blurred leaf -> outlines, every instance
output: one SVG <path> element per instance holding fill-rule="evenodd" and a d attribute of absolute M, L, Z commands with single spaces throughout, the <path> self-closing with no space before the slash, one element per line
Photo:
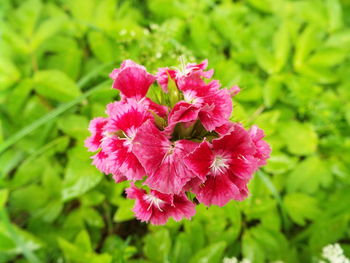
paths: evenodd
<path fill-rule="evenodd" d="M 87 129 L 88 125 L 88 121 L 86 117 L 78 115 L 67 115 L 69 116 L 64 116 L 59 119 L 57 124 L 59 129 L 63 131 L 64 133 L 73 137 L 79 140 L 83 140 L 87 138 L 89 134 L 88 130 Z"/>
<path fill-rule="evenodd" d="M 148 259 L 150 259 L 152 262 L 157 263 L 169 262 L 169 256 L 171 245 L 171 238 L 168 230 L 166 229 L 160 229 L 160 230 L 147 236 L 145 239 L 144 252 Z"/>
<path fill-rule="evenodd" d="M 1 56 L 0 61 L 0 91 L 5 89 L 11 86 L 12 85 L 17 81 L 18 81 L 21 75 L 19 70 L 15 64 L 11 61 Z"/>
<path fill-rule="evenodd" d="M 7 200 L 9 191 L 7 190 L 9 189 L 1 189 L 0 192 L 0 211 L 3 208 Z"/>
<path fill-rule="evenodd" d="M 314 198 L 305 194 L 301 193 L 290 193 L 284 197 L 284 203 L 287 211 L 293 221 L 300 225 L 305 225 L 305 220 L 307 219 L 311 220 L 315 219 L 319 214 L 320 216 L 321 211 L 318 207 L 317 200 Z"/>
<path fill-rule="evenodd" d="M 133 200 L 125 199 L 123 199 L 118 203 L 119 205 L 118 209 L 114 215 L 113 220 L 116 222 L 123 222 L 134 218 L 134 214 L 132 211 L 133 206 L 134 204 Z"/>
<path fill-rule="evenodd" d="M 93 31 L 88 33 L 88 39 L 89 45 L 93 53 L 97 58 L 103 62 L 109 62 L 115 60 L 115 55 L 114 50 L 110 41 L 103 33 L 97 31 Z"/>
<path fill-rule="evenodd" d="M 78 86 L 66 75 L 62 72 L 57 70 L 47 70 L 43 71 L 39 71 L 34 75 L 35 89 L 38 93 L 48 98 L 59 101 L 68 101 L 78 97 L 81 93 Z"/>
<path fill-rule="evenodd" d="M 294 121 L 291 121 L 286 123 L 279 127 L 280 129 L 282 138 L 284 139 L 287 145 L 288 151 L 296 155 L 307 155 L 315 152 L 317 148 L 318 142 L 318 137 L 313 128 L 310 124 L 306 123 L 302 123 Z"/>
<path fill-rule="evenodd" d="M 299 163 L 290 174 L 287 181 L 287 188 L 288 192 L 293 192 L 300 191 L 304 193 L 313 194 L 319 189 L 321 185 L 325 187 L 329 186 L 332 181 L 332 176 L 329 170 L 322 160 L 316 156 L 311 156 Z"/>
<path fill-rule="evenodd" d="M 191 259 L 189 262 L 192 263 L 217 263 L 221 262 L 223 257 L 223 253 L 227 245 L 225 242 L 218 242 L 220 243 L 215 243 L 202 249 L 195 254 Z"/>
<path fill-rule="evenodd" d="M 269 78 L 265 84 L 263 92 L 264 98 L 264 102 L 267 107 L 272 107 L 275 102 L 280 95 L 282 87 L 281 80 L 281 79 L 279 76 L 273 75 L 269 77 Z"/>
<path fill-rule="evenodd" d="M 276 65 L 275 66 L 275 70 L 276 72 L 280 72 L 282 70 L 286 63 L 290 52 L 291 46 L 291 40 L 289 34 L 289 28 L 287 22 L 282 22 L 277 31 L 274 35 L 273 44 L 274 48 L 275 60 Z"/>
<path fill-rule="evenodd" d="M 51 18 L 40 24 L 40 25 L 37 30 L 33 36 L 30 46 L 31 51 L 35 51 L 42 43 L 57 33 L 61 28 L 63 24 L 64 20 L 61 18 Z"/>
<path fill-rule="evenodd" d="M 13 16 L 13 24 L 22 32 L 25 37 L 31 37 L 34 30 L 36 24 L 39 18 L 40 13 L 42 9 L 42 4 L 40 0 L 29 0 L 27 1 L 23 1 L 19 8 L 17 9 L 16 10 Z"/>
<path fill-rule="evenodd" d="M 90 154 L 82 147 L 75 147 L 70 150 L 68 164 L 66 168 L 63 184 L 62 197 L 65 202 L 73 198 L 78 197 L 97 185 L 102 179 L 103 175 L 99 173 L 97 169 L 90 164 L 89 158 Z"/>

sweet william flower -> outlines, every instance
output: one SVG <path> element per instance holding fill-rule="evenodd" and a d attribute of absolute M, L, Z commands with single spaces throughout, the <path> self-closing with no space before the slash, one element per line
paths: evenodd
<path fill-rule="evenodd" d="M 195 195 L 197 201 L 207 206 L 214 205 L 222 206 L 233 200 L 244 200 L 249 194 L 247 185 L 255 171 L 266 163 L 271 151 L 270 146 L 263 140 L 264 132 L 254 125 L 247 131 L 242 125 L 230 121 L 232 110 L 232 98 L 240 92 L 238 85 L 228 89 L 222 89 L 218 80 L 211 80 L 214 70 L 206 70 L 208 62 L 182 64 L 180 68 L 160 68 L 154 76 L 146 71 L 145 67 L 127 59 L 122 63 L 120 68 L 114 70 L 109 76 L 114 80 L 112 88 L 120 90 L 121 100 L 107 105 L 106 116 L 93 119 L 90 124 L 89 129 L 91 136 L 86 139 L 85 144 L 89 151 L 95 152 L 92 163 L 103 173 L 112 175 L 115 182 L 130 181 L 131 185 L 126 191 L 127 197 L 136 201 L 133 210 L 139 220 L 156 224 L 165 224 L 171 216 L 175 220 L 190 219 L 195 213 L 195 203 L 187 197 Z M 161 102 L 155 102 L 145 96 L 155 80 L 159 83 L 158 98 Z"/>
<path fill-rule="evenodd" d="M 131 60 L 125 60 L 122 64 L 120 68 L 114 69 L 110 75 L 110 77 L 114 80 L 113 84 L 113 88 L 120 90 L 123 99 L 126 98 L 133 98 L 137 100 L 140 100 L 145 97 L 150 86 L 155 80 L 157 78 L 146 71 L 145 67 L 142 66 L 136 63 Z"/>
<path fill-rule="evenodd" d="M 230 133 L 220 138 L 213 140 L 211 144 L 206 141 L 202 142 L 197 148 L 186 157 L 185 161 L 186 165 L 196 173 L 205 182 L 192 186 L 192 190 L 196 195 L 198 201 L 208 206 L 213 205 L 223 206 L 231 200 L 242 200 L 246 198 L 248 194 L 248 190 L 246 185 L 251 177 L 257 166 L 256 160 L 253 157 L 256 151 L 254 144 L 247 131 L 243 129 L 240 125 L 235 125 Z"/>
<path fill-rule="evenodd" d="M 176 195 L 166 194 L 153 190 L 148 193 L 144 190 L 131 185 L 131 187 L 126 189 L 126 193 L 128 198 L 136 200 L 133 210 L 136 216 L 140 221 L 145 222 L 150 222 L 155 225 L 160 225 L 165 224 L 170 217 L 173 217 L 177 221 L 186 218 L 190 219 L 195 213 L 195 206 L 193 202 L 189 201 L 185 194 L 183 192 Z"/>
<path fill-rule="evenodd" d="M 177 194 L 181 192 L 184 185 L 196 175 L 184 164 L 183 157 L 195 149 L 198 143 L 187 140 L 179 140 L 175 142 L 171 142 L 166 135 L 157 128 L 151 121 L 147 121 L 139 128 L 134 140 L 133 152 L 137 157 L 149 176 L 144 183 L 152 189 L 155 189 L 163 193 L 172 194 Z"/>

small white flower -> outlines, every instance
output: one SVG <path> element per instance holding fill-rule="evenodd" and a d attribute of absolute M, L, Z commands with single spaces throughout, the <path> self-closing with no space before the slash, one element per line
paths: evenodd
<path fill-rule="evenodd" d="M 223 263 L 238 263 L 238 259 L 235 257 L 230 258 L 226 257 L 225 257 L 223 261 Z"/>
<path fill-rule="evenodd" d="M 336 243 L 337 244 L 330 244 L 323 248 L 322 254 L 323 258 L 327 259 L 330 263 L 350 263 L 350 260 L 344 256 L 343 251 L 340 245 Z"/>

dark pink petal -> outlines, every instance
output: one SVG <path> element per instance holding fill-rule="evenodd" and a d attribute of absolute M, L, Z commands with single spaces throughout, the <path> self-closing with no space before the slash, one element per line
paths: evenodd
<path fill-rule="evenodd" d="M 117 137 L 111 137 L 104 140 L 103 145 L 102 144 L 104 150 L 109 153 L 108 159 L 108 163 L 110 171 L 114 174 L 122 173 L 127 179 L 133 181 L 140 180 L 147 174 L 139 161 L 132 151 L 132 142 L 128 139 L 121 139 Z"/>
<path fill-rule="evenodd" d="M 140 161 L 148 174 L 154 174 L 157 170 L 164 157 L 168 152 L 170 148 L 171 143 L 165 135 L 160 131 L 157 128 L 151 121 L 147 121 L 139 128 L 134 139 L 133 147 L 133 151 Z"/>
<path fill-rule="evenodd" d="M 228 91 L 224 89 L 215 91 L 209 94 L 203 98 L 204 102 L 203 104 L 207 106 L 202 108 L 199 114 L 199 118 L 206 130 L 211 131 L 220 126 L 226 123 L 230 116 L 232 112 L 232 103 L 230 95 Z"/>
<path fill-rule="evenodd" d="M 147 72 L 143 66 L 139 65 L 132 61 L 128 60 L 123 62 L 121 68 L 113 70 L 110 76 L 114 81 L 113 88 L 120 90 L 123 97 L 130 98 L 134 98 L 137 100 L 139 100 L 146 96 L 148 90 L 151 85 L 155 80 L 155 77 Z"/>
<path fill-rule="evenodd" d="M 160 225 L 165 224 L 171 215 L 172 211 L 173 198 L 172 195 L 166 195 L 153 190 L 148 194 L 145 190 L 136 188 L 133 184 L 131 187 L 126 189 L 126 193 L 128 198 L 136 200 L 134 206 L 133 211 L 136 217 L 143 222 L 150 222 L 155 225 Z"/>
<path fill-rule="evenodd" d="M 114 133 L 120 130 L 124 132 L 127 136 L 132 138 L 136 134 L 136 129 L 142 125 L 145 121 L 152 118 L 151 114 L 148 110 L 146 106 L 139 103 L 133 100 L 129 100 L 125 103 L 117 103 L 109 104 L 107 110 L 109 117 L 108 122 L 105 129 L 109 132 Z"/>
<path fill-rule="evenodd" d="M 251 155 L 245 155 L 247 156 L 239 155 L 234 157 L 233 157 L 230 163 L 230 169 L 231 171 L 235 176 L 244 180 L 248 180 L 251 179 L 252 175 L 257 169 L 258 167 L 256 159 Z"/>
<path fill-rule="evenodd" d="M 150 110 L 154 112 L 159 116 L 163 118 L 166 118 L 168 114 L 168 107 L 161 105 L 158 104 L 154 102 L 150 99 L 149 98 L 145 98 L 142 100 L 142 104 L 145 105 L 148 110 Z"/>
<path fill-rule="evenodd" d="M 229 89 L 229 90 L 231 97 L 233 97 L 237 95 L 241 90 L 239 87 L 240 86 L 234 86 Z"/>
<path fill-rule="evenodd" d="M 97 151 L 100 147 L 101 141 L 103 137 L 104 128 L 107 123 L 107 118 L 98 117 L 90 121 L 89 128 L 88 128 L 91 133 L 91 136 L 86 139 L 85 142 L 85 147 L 87 147 L 89 151 L 93 152 Z"/>
<path fill-rule="evenodd" d="M 176 194 L 182 191 L 182 189 L 187 182 L 192 178 L 195 177 L 194 173 L 184 164 L 183 157 L 190 152 L 183 145 L 184 139 L 176 142 L 175 146 L 165 155 L 160 163 L 156 172 L 152 174 L 150 174 L 145 183 L 152 188 L 156 189 L 159 191 L 170 194 Z"/>
<path fill-rule="evenodd" d="M 173 198 L 173 206 L 171 210 L 171 216 L 176 220 L 174 221 L 179 221 L 184 218 L 190 219 L 191 217 L 195 215 L 196 211 L 195 208 L 195 204 L 189 200 L 188 199 L 186 195 L 183 192 L 178 195 L 174 195 Z"/>
<path fill-rule="evenodd" d="M 197 200 L 207 206 L 214 205 L 223 206 L 227 204 L 231 200 L 242 200 L 247 197 L 248 192 L 246 186 L 245 182 L 235 177 L 230 178 L 229 172 L 215 176 L 208 176 L 208 177 L 205 183 L 192 190 L 196 195 Z"/>
<path fill-rule="evenodd" d="M 216 127 L 215 132 L 216 132 L 220 135 L 225 135 L 231 132 L 234 127 L 234 123 L 229 121 L 226 122 L 222 125 L 218 127 Z"/>
<path fill-rule="evenodd" d="M 151 188 L 167 194 L 176 194 L 181 192 L 182 188 L 194 175 L 183 162 L 183 157 L 196 147 L 197 143 L 181 140 L 174 143 L 169 141 L 165 134 L 158 130 L 152 122 L 148 121 L 140 127 L 135 137 L 134 142 L 133 151 L 148 174 L 148 177 L 145 183 Z"/>
<path fill-rule="evenodd" d="M 102 151 L 101 151 L 99 152 L 90 158 L 93 160 L 92 163 L 92 164 L 96 166 L 97 169 L 106 174 L 112 173 L 108 162 L 108 155 L 106 152 Z"/>
<path fill-rule="evenodd" d="M 168 127 L 165 128 L 165 132 L 168 134 L 171 134 L 178 123 L 190 123 L 194 121 L 198 118 L 198 114 L 200 110 L 199 106 L 193 105 L 184 101 L 179 101 L 173 108 L 168 117 Z"/>
<path fill-rule="evenodd" d="M 185 164 L 199 177 L 202 181 L 205 180 L 206 176 L 210 171 L 210 167 L 213 162 L 213 160 L 214 156 L 209 144 L 207 141 L 204 141 L 193 151 L 186 156 L 184 160 Z"/>
<path fill-rule="evenodd" d="M 237 124 L 236 123 L 233 127 L 232 131 L 228 134 L 218 139 L 213 139 L 212 143 L 214 150 L 223 150 L 227 152 L 231 153 L 231 155 L 251 155 L 255 154 L 255 147 L 248 133 L 241 125 Z"/>
<path fill-rule="evenodd" d="M 159 68 L 157 73 L 156 74 L 156 78 L 159 85 L 160 85 L 164 92 L 168 93 L 168 87 L 169 77 L 173 79 L 175 79 L 176 71 L 174 70 L 172 70 L 166 67 L 167 68 Z"/>
<path fill-rule="evenodd" d="M 266 160 L 270 157 L 271 149 L 270 147 L 263 139 L 265 136 L 264 132 L 255 125 L 249 130 L 249 134 L 256 147 L 256 152 L 254 156 L 254 157 L 258 159 L 258 165 L 261 166 L 266 165 Z"/>

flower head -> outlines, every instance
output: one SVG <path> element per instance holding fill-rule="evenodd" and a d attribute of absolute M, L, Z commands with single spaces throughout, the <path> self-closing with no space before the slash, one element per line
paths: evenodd
<path fill-rule="evenodd" d="M 190 219 L 195 213 L 195 203 L 187 198 L 194 195 L 197 201 L 207 206 L 214 205 L 222 206 L 233 200 L 244 200 L 249 194 L 247 185 L 255 171 L 266 163 L 271 151 L 270 146 L 263 140 L 264 132 L 254 125 L 248 131 L 240 124 L 229 121 L 232 111 L 232 97 L 236 96 L 241 89 L 237 86 L 224 90 L 217 80 L 211 80 L 214 70 L 206 70 L 208 63 L 207 59 L 200 63 L 182 63 L 179 68 L 161 67 L 154 76 L 147 72 L 144 66 L 139 65 L 129 59 L 122 63 L 120 68 L 113 70 L 110 76 L 114 81 L 113 88 L 120 90 L 121 100 L 110 103 L 106 108 L 106 116 L 93 119 L 89 126 L 90 135 L 84 142 L 89 151 L 94 152 L 92 164 L 105 174 L 111 174 L 116 183 L 127 180 L 132 184 L 126 191 L 127 197 L 136 201 L 133 210 L 139 220 L 157 225 L 164 224 L 171 218 L 177 221 L 185 218 Z M 160 87 L 152 92 L 159 101 L 155 102 L 145 96 L 156 79 Z M 135 187 L 136 182 L 143 187 Z"/>

